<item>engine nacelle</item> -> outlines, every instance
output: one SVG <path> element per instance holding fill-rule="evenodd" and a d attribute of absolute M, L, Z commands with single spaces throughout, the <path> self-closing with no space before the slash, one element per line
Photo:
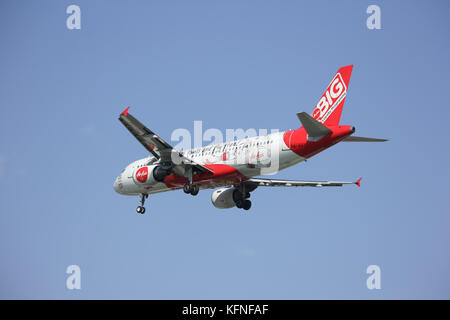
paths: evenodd
<path fill-rule="evenodd" d="M 233 195 L 236 190 L 233 186 L 228 188 L 223 188 L 216 190 L 212 193 L 211 200 L 213 204 L 216 208 L 223 209 L 231 208 L 235 206 L 236 204 Z"/>
<path fill-rule="evenodd" d="M 151 185 L 155 184 L 159 182 L 163 182 L 165 177 L 170 174 L 170 170 L 164 168 L 158 165 L 153 165 L 149 166 L 145 166 L 138 169 L 134 172 L 133 177 L 134 182 L 138 185 Z"/>

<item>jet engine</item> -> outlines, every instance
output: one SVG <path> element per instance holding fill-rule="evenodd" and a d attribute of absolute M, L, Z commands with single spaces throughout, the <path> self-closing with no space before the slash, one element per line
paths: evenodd
<path fill-rule="evenodd" d="M 241 190 L 236 187 L 223 188 L 216 190 L 212 193 L 211 200 L 213 204 L 216 208 L 223 209 L 231 208 L 235 206 L 240 209 L 249 210 L 251 206 L 251 201 L 247 199 L 250 198 L 250 192 L 254 190 L 258 186 L 247 186 L 245 191 Z"/>
<path fill-rule="evenodd" d="M 213 204 L 216 208 L 223 209 L 231 208 L 235 206 L 236 204 L 233 198 L 233 193 L 237 190 L 233 187 L 228 187 L 230 188 L 223 188 L 216 190 L 212 193 L 211 200 Z"/>
<path fill-rule="evenodd" d="M 166 169 L 159 165 L 153 165 L 149 166 L 144 166 L 138 169 L 134 172 L 133 177 L 134 182 L 138 185 L 151 185 L 155 184 L 159 182 L 163 182 L 166 176 L 170 174 L 170 169 Z"/>

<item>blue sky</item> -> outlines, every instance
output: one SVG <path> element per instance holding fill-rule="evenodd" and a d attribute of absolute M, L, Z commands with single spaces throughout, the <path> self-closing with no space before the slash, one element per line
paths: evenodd
<path fill-rule="evenodd" d="M 450 236 L 448 111 L 449 39 L 448 1 L 126 1 L 54 1 L 2 1 L 0 5 L 0 140 L 0 298 L 41 298 L 254 299 L 379 299 L 450 298 Z M 284 179 L 351 180 L 363 176 L 362 188 L 258 188 L 252 195 L 253 205 L 251 211 L 214 209 L 210 201 L 211 191 L 202 191 L 195 199 L 179 191 L 150 196 L 145 216 L 135 213 L 138 198 L 120 196 L 111 189 L 115 178 L 128 163 L 148 155 L 145 150 L 121 125 L 116 117 L 128 105 L 135 116 L 168 141 L 174 128 L 193 128 L 193 120 L 203 120 L 203 128 L 277 128 L 281 130 L 299 127 L 296 112 L 311 111 L 338 68 L 352 63 L 354 67 L 341 123 L 355 126 L 357 135 L 391 139 L 384 144 L 342 143 L 301 164 L 277 174 Z M 81 266 L 82 290 L 66 290 L 66 267 L 73 264 Z M 382 290 L 366 289 L 366 267 L 373 264 L 380 265 Z M 366 8 L 371 4 L 380 5 L 382 30 L 366 29 Z M 66 8 L 73 3 L 81 7 L 81 30 L 66 29 Z"/>

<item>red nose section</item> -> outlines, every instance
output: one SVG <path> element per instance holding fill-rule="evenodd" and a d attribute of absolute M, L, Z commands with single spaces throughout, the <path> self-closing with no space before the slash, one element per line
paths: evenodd
<path fill-rule="evenodd" d="M 362 179 L 363 178 L 359 178 L 355 183 L 358 187 L 360 187 L 360 183 Z"/>

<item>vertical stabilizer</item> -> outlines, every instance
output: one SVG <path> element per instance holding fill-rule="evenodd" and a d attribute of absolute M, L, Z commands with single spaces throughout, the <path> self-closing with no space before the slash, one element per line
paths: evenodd
<path fill-rule="evenodd" d="M 353 65 L 348 65 L 350 66 L 341 67 L 338 71 L 317 104 L 311 115 L 316 120 L 328 126 L 338 125 L 341 117 L 342 110 L 345 100 L 352 71 Z"/>

